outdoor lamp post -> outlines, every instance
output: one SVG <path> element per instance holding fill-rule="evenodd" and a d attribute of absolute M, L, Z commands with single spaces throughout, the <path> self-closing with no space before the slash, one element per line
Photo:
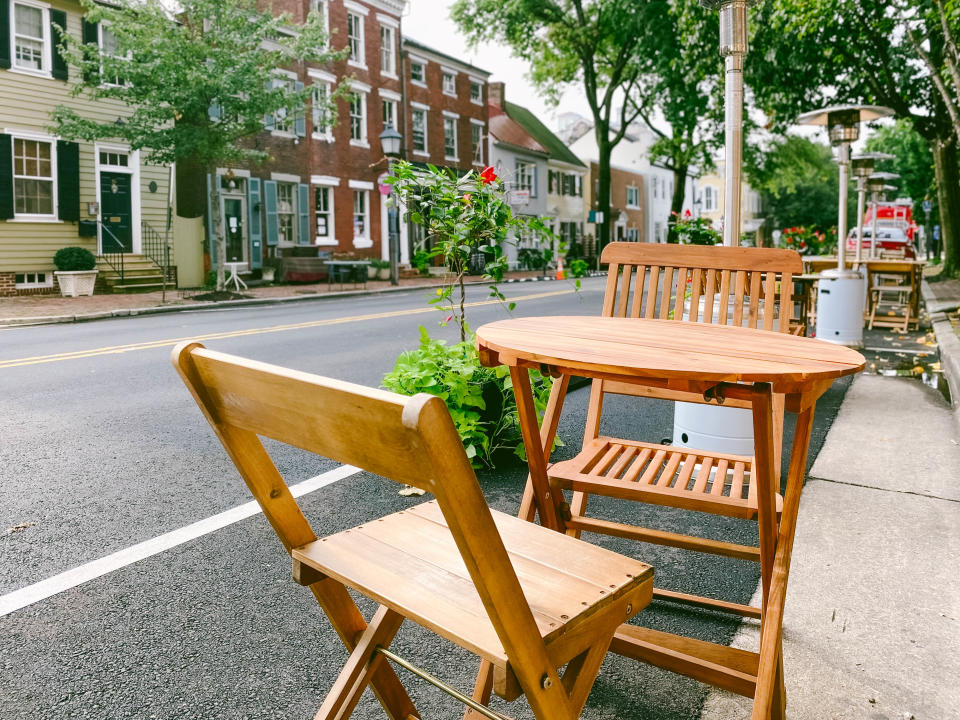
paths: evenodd
<path fill-rule="evenodd" d="M 872 211 L 872 221 L 871 225 L 872 239 L 870 251 L 870 255 L 871 259 L 876 258 L 877 254 L 878 212 L 880 196 L 889 186 L 885 182 L 901 177 L 898 174 L 886 172 L 875 172 L 866 179 L 866 190 L 871 193 Z"/>
<path fill-rule="evenodd" d="M 860 105 L 839 105 L 805 113 L 797 118 L 797 123 L 827 127 L 831 144 L 838 148 L 839 182 L 839 196 L 837 242 L 838 268 L 822 271 L 818 285 L 816 336 L 820 339 L 853 347 L 861 347 L 865 296 L 864 278 L 860 271 L 846 268 L 848 173 L 850 161 L 850 145 L 860 137 L 860 123 L 892 115 L 894 111 L 887 107 Z"/>
<path fill-rule="evenodd" d="M 399 285 L 399 215 L 395 193 L 391 192 L 392 198 L 388 198 L 388 238 L 390 269 L 390 280 L 392 285 Z M 403 137 L 398 131 L 389 125 L 379 136 L 382 152 L 388 159 L 388 172 L 392 172 L 394 161 L 400 157 Z"/>
<path fill-rule="evenodd" d="M 883 153 L 874 152 L 855 155 L 851 158 L 851 167 L 853 174 L 857 179 L 858 202 L 857 233 L 857 238 L 855 264 L 859 270 L 862 260 L 863 236 L 863 223 L 865 211 L 865 197 L 867 190 L 867 178 L 873 174 L 876 161 L 894 159 L 894 155 Z M 876 214 L 874 209 L 874 219 Z"/>
<path fill-rule="evenodd" d="M 720 53 L 725 59 L 725 191 L 723 235 L 724 245 L 735 246 L 739 244 L 741 212 L 741 185 L 743 129 L 743 64 L 748 51 L 747 8 L 754 5 L 760 0 L 700 0 L 701 6 L 713 10 L 719 10 L 720 32 Z"/>

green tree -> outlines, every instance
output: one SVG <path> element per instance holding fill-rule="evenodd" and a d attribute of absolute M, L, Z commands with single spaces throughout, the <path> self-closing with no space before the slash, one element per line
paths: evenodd
<path fill-rule="evenodd" d="M 958 158 L 958 139 L 946 104 L 928 73 L 917 70 L 924 63 L 905 28 L 903 13 L 906 7 L 915 15 L 912 30 L 922 35 L 933 66 L 944 66 L 947 40 L 935 9 L 936 0 L 902 0 L 894 5 L 887 0 L 771 0 L 758 6 L 752 14 L 754 52 L 747 57 L 748 81 L 761 107 L 770 114 L 773 124 L 781 129 L 791 124 L 801 112 L 836 102 L 868 102 L 893 107 L 897 117 L 907 121 L 930 145 L 933 154 L 945 257 L 944 273 L 960 276 L 960 162 Z"/>
<path fill-rule="evenodd" d="M 341 56 L 328 49 L 322 19 L 312 12 L 305 23 L 293 29 L 290 17 L 259 10 L 255 0 L 180 0 L 180 13 L 173 19 L 159 0 L 125 4 L 103 4 L 90 0 L 81 0 L 86 21 L 104 23 L 115 42 L 110 54 L 66 34 L 61 35 L 69 61 L 80 69 L 72 89 L 73 96 L 84 94 L 93 100 L 109 99 L 123 102 L 130 111 L 115 120 L 84 117 L 70 107 L 58 106 L 52 114 L 59 136 L 90 141 L 105 138 L 118 139 L 146 152 L 150 161 L 159 164 L 177 163 L 205 174 L 227 164 L 262 162 L 268 155 L 251 141 L 264 127 L 265 116 L 301 117 L 313 89 L 278 81 L 276 70 L 300 62 L 324 63 Z M 227 254 L 215 186 L 210 196 L 219 259 Z M 224 265 L 217 263 L 217 289 L 224 287 Z M 331 95 L 342 95 L 343 87 Z"/>
<path fill-rule="evenodd" d="M 646 27 L 640 52 L 647 56 L 642 64 L 646 71 L 640 78 L 637 93 L 630 98 L 641 118 L 657 137 L 649 152 L 651 161 L 658 161 L 673 172 L 674 180 L 671 210 L 677 218 L 682 212 L 687 177 L 692 166 L 702 170 L 713 166 L 713 153 L 723 144 L 723 60 L 718 51 L 719 24 L 717 12 L 703 8 L 697 0 L 676 0 L 670 3 L 657 3 Z M 677 224 L 669 223 L 668 242 L 677 242 Z M 658 111 L 669 126 L 665 131 L 653 117 Z"/>
<path fill-rule="evenodd" d="M 894 160 L 881 161 L 877 165 L 878 170 L 897 173 L 902 177 L 899 183 L 901 188 L 900 195 L 913 199 L 913 216 L 919 221 L 923 221 L 922 201 L 928 199 L 935 200 L 936 185 L 933 157 L 928 143 L 913 128 L 909 122 L 899 119 L 894 125 L 881 127 L 866 141 L 866 150 L 871 151 L 884 152 L 895 156 Z M 934 217 L 938 211 L 934 202 Z"/>
<path fill-rule="evenodd" d="M 799 136 L 788 135 L 772 142 L 766 152 L 751 152 L 752 162 L 746 165 L 745 170 L 751 184 L 763 197 L 763 203 L 775 228 L 780 229 L 793 226 L 803 226 L 825 231 L 837 223 L 837 213 L 839 172 L 830 147 Z M 855 218 L 855 194 L 853 200 L 854 214 L 849 217 Z"/>
<path fill-rule="evenodd" d="M 623 138 L 629 124 L 637 118 L 637 107 L 624 99 L 634 96 L 642 70 L 638 62 L 645 27 L 665 0 L 497 0 L 456 0 L 451 16 L 472 43 L 493 39 L 510 47 L 515 54 L 530 63 L 532 81 L 549 99 L 557 100 L 564 87 L 577 83 L 581 85 L 591 110 L 598 149 L 597 209 L 607 220 L 601 225 L 598 240 L 603 247 L 610 239 L 610 159 L 612 151 Z"/>

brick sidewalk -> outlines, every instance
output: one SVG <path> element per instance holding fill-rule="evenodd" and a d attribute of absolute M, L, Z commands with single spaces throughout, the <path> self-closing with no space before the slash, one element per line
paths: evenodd
<path fill-rule="evenodd" d="M 0 298 L 0 325 L 16 323 L 34 319 L 39 322 L 59 320 L 68 321 L 76 316 L 87 316 L 106 315 L 115 311 L 125 311 L 164 307 L 210 307 L 217 303 L 194 300 L 192 296 L 206 294 L 207 290 L 182 291 L 173 289 L 166 292 L 166 302 L 162 302 L 162 292 L 127 294 L 104 294 L 87 297 L 69 298 L 54 296 L 31 296 Z M 301 297 L 344 293 L 381 292 L 391 287 L 389 281 L 372 280 L 367 282 L 365 287 L 346 284 L 342 287 L 337 284 L 330 286 L 326 283 L 273 285 L 253 287 L 242 292 L 243 298 L 260 299 Z M 430 287 L 440 285 L 442 281 L 440 277 L 416 277 L 400 279 L 400 287 Z M 533 279 L 541 275 L 536 272 L 514 272 L 507 275 L 507 280 Z M 467 282 L 482 282 L 482 278 L 477 275 L 466 278 Z"/>

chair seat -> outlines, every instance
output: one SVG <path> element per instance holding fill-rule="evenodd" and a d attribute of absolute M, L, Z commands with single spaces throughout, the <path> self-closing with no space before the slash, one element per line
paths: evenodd
<path fill-rule="evenodd" d="M 548 469 L 549 478 L 565 489 L 598 494 L 738 518 L 755 519 L 757 515 L 755 485 L 751 482 L 753 457 L 705 452 L 701 450 L 601 437 L 592 441 L 573 459 L 554 463 Z M 782 510 L 782 496 L 778 493 L 776 497 L 777 514 Z"/>
<path fill-rule="evenodd" d="M 500 667 L 506 666 L 507 656 L 435 500 L 309 543 L 292 551 L 294 559 L 374 599 Z M 571 635 L 605 610 L 620 607 L 624 620 L 647 605 L 652 594 L 653 568 L 646 564 L 496 511 L 491 511 L 542 637 L 548 643 Z"/>

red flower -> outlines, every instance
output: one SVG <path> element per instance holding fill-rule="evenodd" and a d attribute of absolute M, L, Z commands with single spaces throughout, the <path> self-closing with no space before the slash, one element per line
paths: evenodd
<path fill-rule="evenodd" d="M 691 211 L 688 209 L 687 208 L 684 212 L 684 217 L 688 218 L 691 217 Z"/>
<path fill-rule="evenodd" d="M 481 180 L 485 185 L 493 183 L 499 177 L 495 174 L 493 166 L 489 166 L 484 168 L 480 175 Z"/>

